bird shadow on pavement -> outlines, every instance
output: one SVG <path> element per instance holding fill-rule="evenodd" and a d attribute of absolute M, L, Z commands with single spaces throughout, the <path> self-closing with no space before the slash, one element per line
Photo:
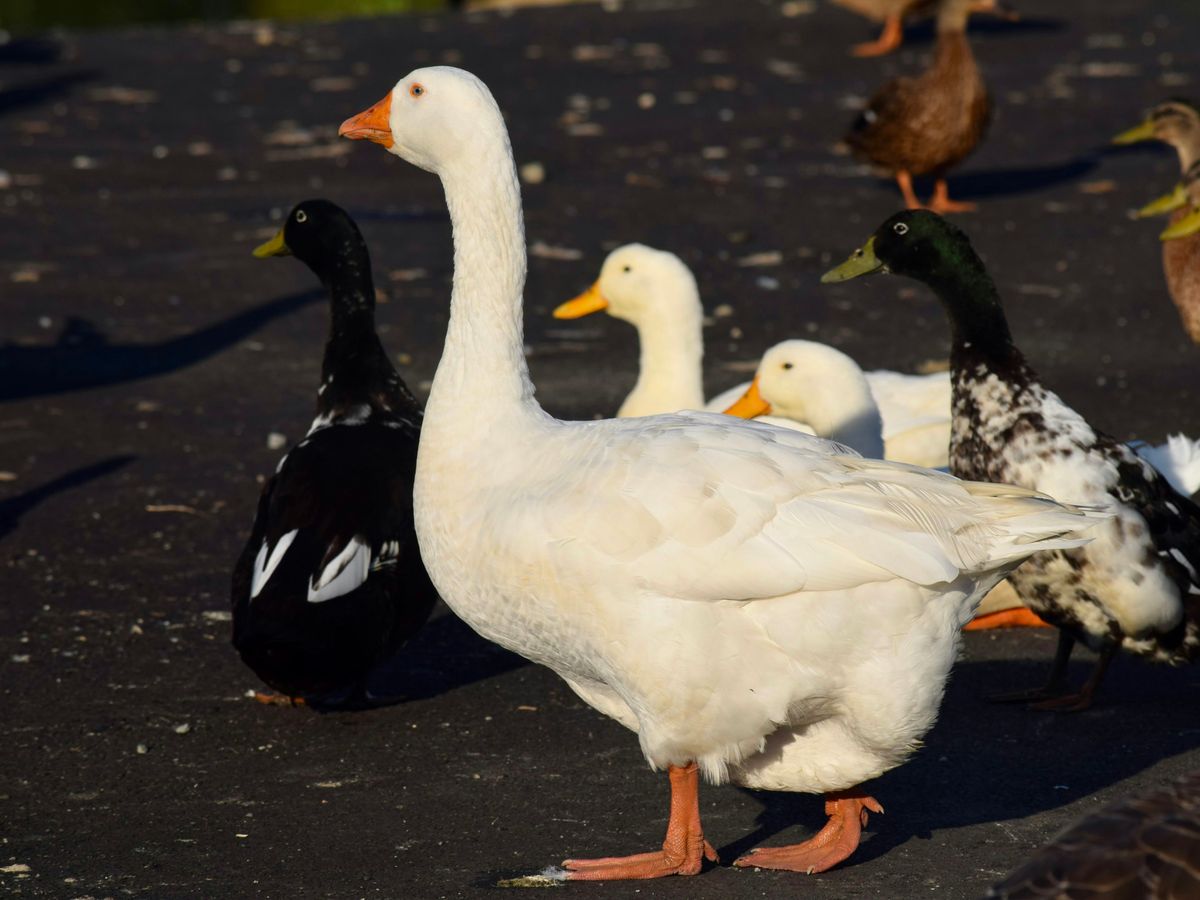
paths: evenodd
<path fill-rule="evenodd" d="M 39 486 L 0 501 L 0 539 L 18 527 L 20 517 L 51 496 L 67 491 L 109 474 L 126 466 L 138 457 L 130 455 L 121 455 L 72 470 Z"/>

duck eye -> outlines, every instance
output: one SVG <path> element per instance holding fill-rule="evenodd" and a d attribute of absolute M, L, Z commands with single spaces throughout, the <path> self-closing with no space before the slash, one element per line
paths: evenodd
<path fill-rule="evenodd" d="M 897 222 L 893 227 L 894 232 L 899 235 L 903 235 L 907 234 L 909 230 L 909 226 L 902 222 Z"/>
<path fill-rule="evenodd" d="M 409 89 L 410 96 L 417 98 L 421 97 L 426 92 L 424 86 L 419 83 L 413 83 Z"/>
<path fill-rule="evenodd" d="M 781 366 L 785 370 L 791 370 L 795 365 L 791 362 L 786 362 Z"/>
<path fill-rule="evenodd" d="M 308 217 L 304 210 L 298 210 L 295 214 L 295 220 L 299 223 L 303 223 L 307 221 Z"/>
<path fill-rule="evenodd" d="M 625 265 L 623 268 L 623 272 L 626 273 L 630 273 L 632 269 L 630 265 Z"/>

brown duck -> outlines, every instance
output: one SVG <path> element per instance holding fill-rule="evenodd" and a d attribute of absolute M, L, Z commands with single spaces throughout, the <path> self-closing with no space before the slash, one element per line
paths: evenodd
<path fill-rule="evenodd" d="M 1149 204 L 1139 211 L 1139 217 L 1171 212 L 1170 226 L 1163 233 L 1163 267 L 1168 290 L 1188 334 L 1194 342 L 1200 343 L 1200 212 L 1200 133 L 1200 110 L 1187 100 L 1171 99 L 1156 106 L 1142 124 L 1117 136 L 1114 143 L 1127 144 L 1145 140 L 1158 140 L 1168 143 L 1176 149 L 1184 176 L 1172 193 Z"/>
<path fill-rule="evenodd" d="M 898 48 L 903 40 L 903 25 L 905 20 L 928 15 L 937 5 L 937 0 L 833 0 L 836 4 L 874 21 L 883 23 L 883 31 L 877 40 L 856 45 L 850 49 L 853 55 L 861 57 L 872 57 L 884 55 Z M 971 12 L 989 12 L 1011 21 L 1019 18 L 1016 13 L 998 0 L 974 0 Z"/>
<path fill-rule="evenodd" d="M 987 894 L 993 900 L 1057 900 L 1061 898 L 1110 898 L 1114 900 L 1142 900 L 1146 898 L 1192 898 L 1200 896 L 1200 771 L 1196 771 L 1161 789 L 1111 804 L 1067 829 Z"/>
<path fill-rule="evenodd" d="M 943 213 L 974 210 L 974 205 L 950 200 L 944 173 L 967 157 L 982 140 L 990 118 L 990 100 L 964 31 L 974 0 L 940 0 L 937 21 L 938 35 L 932 65 L 917 78 L 902 77 L 891 81 L 876 93 L 846 136 L 846 142 L 860 156 L 893 173 L 909 209 L 922 208 L 912 188 L 912 176 L 931 175 L 936 178 L 935 193 L 927 208 Z"/>

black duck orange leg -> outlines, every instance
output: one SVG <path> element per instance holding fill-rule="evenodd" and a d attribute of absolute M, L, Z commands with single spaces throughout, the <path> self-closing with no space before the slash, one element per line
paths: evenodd
<path fill-rule="evenodd" d="M 287 706 L 303 706 L 307 705 L 305 699 L 299 696 L 290 696 L 279 693 L 254 691 L 253 699 L 259 703 L 266 705 Z"/>
<path fill-rule="evenodd" d="M 1014 627 L 1051 627 L 1031 610 L 1022 606 L 980 615 L 976 617 L 964 627 L 963 631 L 975 631 Z"/>
<path fill-rule="evenodd" d="M 940 177 L 936 181 L 934 194 L 927 208 L 939 214 L 976 211 L 977 207 L 974 203 L 951 200 L 948 193 L 948 185 L 946 179 Z"/>
<path fill-rule="evenodd" d="M 1055 659 L 1049 680 L 1044 687 L 994 695 L 988 698 L 993 702 L 1040 702 L 1062 697 L 1066 692 L 1066 672 L 1075 639 L 1064 631 L 1060 630 Z"/>
<path fill-rule="evenodd" d="M 704 838 L 699 815 L 699 781 L 698 766 L 694 762 L 684 767 L 670 766 L 668 771 L 671 787 L 671 804 L 666 836 L 661 850 L 631 856 L 590 859 L 570 859 L 563 862 L 568 879 L 600 881 L 656 878 L 671 875 L 693 875 L 700 872 L 704 858 L 715 863 L 718 859 L 716 852 Z"/>
<path fill-rule="evenodd" d="M 826 794 L 825 812 L 830 818 L 819 833 L 803 843 L 781 847 L 756 848 L 734 861 L 735 866 L 794 871 L 812 874 L 827 871 L 849 857 L 859 845 L 862 828 L 867 824 L 869 812 L 882 814 L 883 808 L 875 799 L 857 790 L 852 790 Z"/>
<path fill-rule="evenodd" d="M 898 185 L 901 191 L 907 207 L 909 210 L 921 209 L 922 205 L 914 193 L 911 175 L 906 171 L 898 171 L 895 176 Z"/>
<path fill-rule="evenodd" d="M 1107 670 L 1118 649 L 1115 645 L 1101 651 L 1099 658 L 1091 676 L 1080 691 L 1048 699 L 1032 705 L 1033 709 L 1061 712 L 1074 712 L 1086 710 L 1091 707 L 1096 691 L 1104 679 Z"/>
<path fill-rule="evenodd" d="M 903 37 L 902 18 L 901 14 L 891 14 L 886 17 L 883 31 L 876 41 L 855 45 L 851 51 L 855 57 L 877 57 L 891 52 L 900 46 Z"/>

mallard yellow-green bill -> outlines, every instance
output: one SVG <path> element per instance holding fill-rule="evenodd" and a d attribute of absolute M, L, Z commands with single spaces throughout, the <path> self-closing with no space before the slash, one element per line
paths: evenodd
<path fill-rule="evenodd" d="M 1112 144 L 1125 145 L 1153 139 L 1155 138 L 1155 124 L 1152 119 L 1148 119 L 1135 127 L 1127 130 L 1119 134 L 1112 139 Z"/>
<path fill-rule="evenodd" d="M 284 233 L 282 228 L 276 235 L 266 242 L 260 245 L 253 250 L 253 256 L 257 258 L 264 258 L 276 256 L 284 256 L 291 255 L 291 251 L 288 247 L 284 239 Z"/>
<path fill-rule="evenodd" d="M 1135 213 L 1135 218 L 1143 218 L 1167 214 L 1172 212 L 1184 206 L 1190 200 L 1187 191 L 1183 184 L 1178 184 L 1171 192 L 1146 204 Z"/>
<path fill-rule="evenodd" d="M 821 283 L 834 283 L 841 282 L 865 275 L 885 270 L 883 262 L 878 259 L 874 251 L 874 237 L 871 237 L 862 247 L 857 250 L 843 263 L 825 273 L 821 278 Z"/>
<path fill-rule="evenodd" d="M 1200 208 L 1196 208 L 1181 219 L 1171 225 L 1160 234 L 1160 240 L 1165 241 L 1187 237 L 1200 231 Z"/>

